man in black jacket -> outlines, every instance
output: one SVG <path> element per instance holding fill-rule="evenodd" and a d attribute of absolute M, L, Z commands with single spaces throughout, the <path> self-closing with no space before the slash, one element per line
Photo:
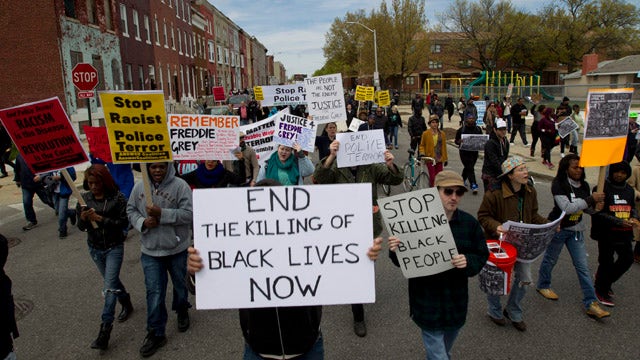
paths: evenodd
<path fill-rule="evenodd" d="M 410 117 L 408 121 L 408 130 L 411 140 L 410 148 L 415 150 L 419 144 L 421 140 L 422 133 L 427 129 L 426 121 L 422 114 L 422 110 L 420 110 L 416 112 L 415 111 L 413 116 Z"/>
<path fill-rule="evenodd" d="M 514 145 L 514 140 L 517 132 L 519 132 L 523 143 L 525 147 L 528 147 L 529 145 L 526 138 L 525 123 L 525 119 L 528 112 L 527 108 L 524 104 L 524 100 L 521 96 L 517 101 L 517 103 L 511 107 L 512 124 L 512 129 L 510 141 L 510 145 Z"/>

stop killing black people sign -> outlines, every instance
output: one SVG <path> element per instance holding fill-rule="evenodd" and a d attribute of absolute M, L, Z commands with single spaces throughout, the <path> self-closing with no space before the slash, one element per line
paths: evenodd
<path fill-rule="evenodd" d="M 193 196 L 193 218 L 194 244 L 203 259 L 204 269 L 196 275 L 196 304 L 199 309 L 248 308 L 287 306 L 370 303 L 375 301 L 374 265 L 366 254 L 372 243 L 371 184 L 339 184 L 333 185 L 207 189 L 195 189 Z M 332 201 L 332 199 L 350 199 L 350 201 Z"/>
<path fill-rule="evenodd" d="M 64 168 L 89 161 L 87 156 L 58 98 L 52 98 L 40 101 L 0 110 L 0 118 L 10 136 L 33 173 L 41 173 Z"/>
<path fill-rule="evenodd" d="M 401 243 L 396 252 L 403 275 L 408 278 L 432 275 L 454 268 L 450 259 L 457 254 L 457 249 L 437 188 L 434 187 L 384 198 L 378 200 L 380 210 L 390 235 L 398 236 Z"/>

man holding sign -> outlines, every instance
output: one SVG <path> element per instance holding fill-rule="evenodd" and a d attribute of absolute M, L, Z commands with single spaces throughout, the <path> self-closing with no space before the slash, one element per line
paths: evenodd
<path fill-rule="evenodd" d="M 468 278 L 478 274 L 486 262 L 489 255 L 482 229 L 478 221 L 471 215 L 458 209 L 459 202 L 467 190 L 461 176 L 451 170 L 444 170 L 436 176 L 435 183 L 458 253 L 450 257 L 453 268 L 434 275 L 409 278 L 409 296 L 411 317 L 421 329 L 428 359 L 449 359 L 452 346 L 460 330 L 465 323 L 468 305 Z M 395 236 L 389 236 L 390 257 L 396 266 L 400 266 L 396 252 L 401 244 L 400 239 Z"/>

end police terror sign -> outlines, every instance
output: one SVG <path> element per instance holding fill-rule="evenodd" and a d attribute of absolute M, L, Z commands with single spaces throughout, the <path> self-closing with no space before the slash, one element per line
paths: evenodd
<path fill-rule="evenodd" d="M 263 307 L 368 303 L 375 301 L 374 263 L 367 257 L 367 252 L 372 243 L 371 184 L 338 184 L 330 185 L 259 187 L 247 188 L 195 189 L 193 195 L 193 218 L 194 244 L 203 258 L 204 269 L 196 274 L 196 303 L 198 309 L 253 308 Z M 331 199 L 355 199 L 351 201 L 335 201 Z"/>
<path fill-rule="evenodd" d="M 120 163 L 166 161 L 172 160 L 172 156 L 167 126 L 163 92 L 158 91 L 118 91 L 114 92 L 101 92 L 100 94 L 105 116 L 105 123 L 108 131 L 113 163 Z"/>

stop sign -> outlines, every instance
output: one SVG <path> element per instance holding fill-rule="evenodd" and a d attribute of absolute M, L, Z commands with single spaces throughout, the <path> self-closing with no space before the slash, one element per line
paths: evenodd
<path fill-rule="evenodd" d="M 81 91 L 91 91 L 97 86 L 98 82 L 98 72 L 91 64 L 87 63 L 78 63 L 72 70 L 72 81 L 76 88 Z"/>

